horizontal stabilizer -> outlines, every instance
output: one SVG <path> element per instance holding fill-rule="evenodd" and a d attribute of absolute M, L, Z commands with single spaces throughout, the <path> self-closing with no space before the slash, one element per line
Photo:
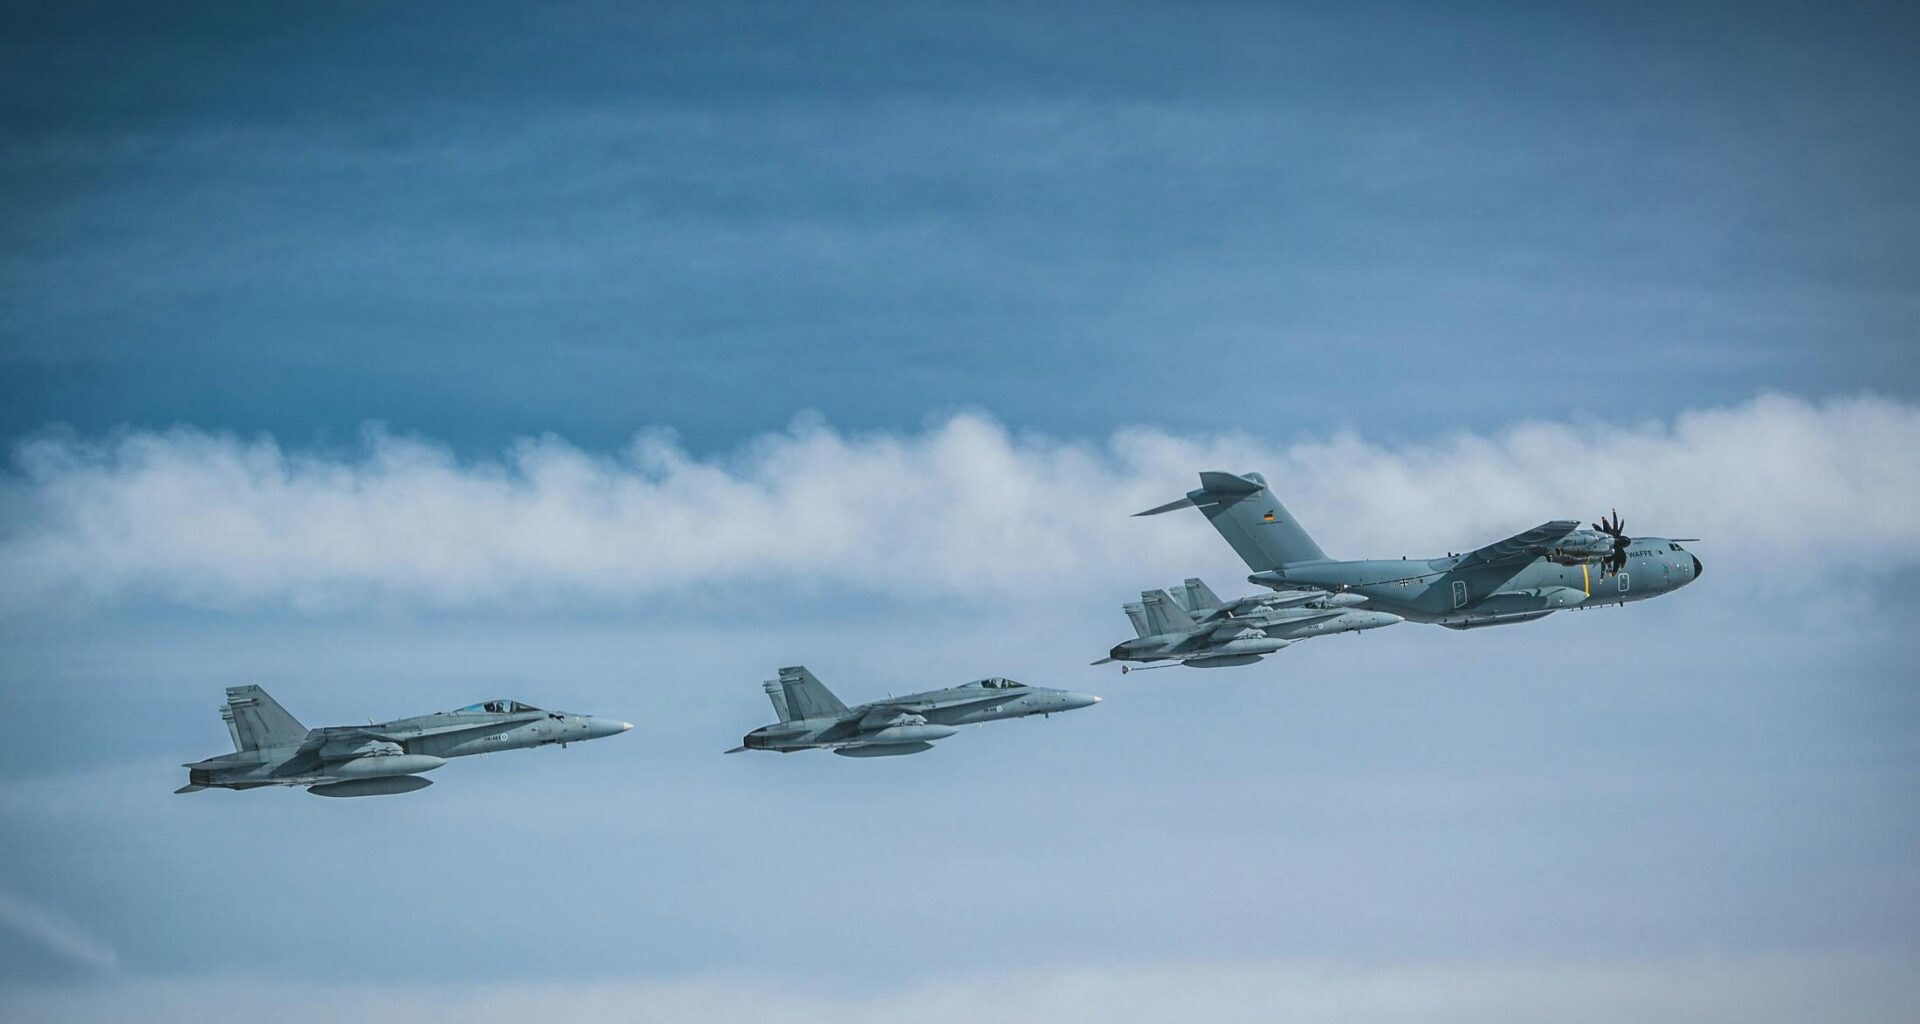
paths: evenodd
<path fill-rule="evenodd" d="M 1256 473 L 1241 475 L 1217 471 L 1200 472 L 1200 487 L 1182 498 L 1136 515 L 1154 515 L 1184 507 L 1197 507 L 1250 568 L 1259 571 L 1275 569 L 1290 563 L 1324 561 L 1327 557 L 1269 490 L 1263 477 Z"/>
<path fill-rule="evenodd" d="M 186 763 L 181 766 L 196 771 L 221 771 L 256 768 L 267 763 L 266 759 L 254 758 L 238 758 L 227 756 L 190 763 Z"/>

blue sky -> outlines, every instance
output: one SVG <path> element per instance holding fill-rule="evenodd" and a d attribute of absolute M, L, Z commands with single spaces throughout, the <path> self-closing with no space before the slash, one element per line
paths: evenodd
<path fill-rule="evenodd" d="M 1787 384 L 1814 398 L 1871 388 L 1911 397 L 1914 241 L 1913 23 L 1898 7 L 1793 11 L 1476 8 L 1447 18 L 1381 5 L 1332 16 L 1265 6 L 1123 8 L 1099 19 L 1073 8 L 669 9 L 620 4 L 528 16 L 514 7 L 334 7 L 297 16 L 212 4 L 185 18 L 76 6 L 15 13 L 5 72 L 9 129 L 0 175 L 8 242 L 0 262 L 8 434 L 66 421 L 90 429 L 184 422 L 328 442 L 372 418 L 483 450 L 544 430 L 599 446 L 665 422 L 703 449 L 738 442 L 811 408 L 850 428 L 915 429 L 930 412 L 978 406 L 1023 426 L 1076 435 L 1143 421 L 1191 431 L 1246 424 L 1290 436 L 1345 424 L 1402 437 L 1529 416 L 1647 417 Z"/>
<path fill-rule="evenodd" d="M 1430 1019 L 1897 1020 L 1920 992 L 1920 704 L 1911 687 L 1920 405 L 1916 24 L 1903 7 L 1354 7 L 1333 13 L 1264 5 L 1071 7 L 343 5 L 294 11 L 215 3 L 180 13 L 117 5 L 12 6 L 0 19 L 0 762 L 0 1008 L 26 1019 L 203 1019 L 206 1007 L 523 1017 L 811 1020 L 1405 1019 L 1408 1004 Z M 1672 599 L 1465 635 L 1417 625 L 1310 642 L 1248 669 L 1126 676 L 1086 665 L 1124 633 L 1123 599 L 1196 573 L 1228 594 L 1244 571 L 1197 516 L 1129 520 L 1211 468 L 1265 471 L 1328 551 L 1351 557 L 1456 551 L 1553 518 L 1622 509 L 1631 528 L 1698 537 L 1707 575 Z M 218 752 L 220 687 L 259 682 L 310 725 L 398 717 L 498 695 L 636 721 L 606 743 L 456 762 L 407 799 L 323 802 L 295 792 L 172 796 L 181 763 Z M 719 757 L 769 713 L 756 681 L 799 661 L 850 700 L 997 674 L 1106 695 L 1088 712 L 967 732 L 924 758 Z"/>

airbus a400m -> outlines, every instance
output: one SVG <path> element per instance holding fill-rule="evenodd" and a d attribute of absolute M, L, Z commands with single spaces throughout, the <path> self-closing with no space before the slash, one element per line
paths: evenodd
<path fill-rule="evenodd" d="M 1202 472 L 1200 488 L 1185 497 L 1136 515 L 1148 516 L 1186 507 L 1198 508 L 1252 571 L 1249 580 L 1277 591 L 1318 590 L 1364 598 L 1366 607 L 1412 620 L 1461 629 L 1534 620 L 1561 610 L 1638 601 L 1668 594 L 1697 580 L 1704 569 L 1699 559 L 1681 545 L 1693 539 L 1627 535 L 1617 512 L 1584 529 L 1577 520 L 1556 520 L 1469 552 L 1422 559 L 1340 560 L 1329 558 L 1255 473 Z"/>

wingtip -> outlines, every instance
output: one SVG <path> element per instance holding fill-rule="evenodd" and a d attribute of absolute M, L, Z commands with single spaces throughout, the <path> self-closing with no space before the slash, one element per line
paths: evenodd
<path fill-rule="evenodd" d="M 746 751 L 748 748 L 744 746 L 739 746 L 723 751 L 723 754 L 733 754 Z"/>

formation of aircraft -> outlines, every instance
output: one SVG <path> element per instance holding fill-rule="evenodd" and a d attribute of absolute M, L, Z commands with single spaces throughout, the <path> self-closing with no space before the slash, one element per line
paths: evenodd
<path fill-rule="evenodd" d="M 779 679 L 763 685 L 780 721 L 751 731 L 731 753 L 760 749 L 784 753 L 823 748 L 846 757 L 880 757 L 912 754 L 930 750 L 934 742 L 954 735 L 963 726 L 1073 710 L 1100 703 L 1101 697 L 1028 685 L 1006 678 L 986 678 L 944 689 L 915 693 L 848 707 L 803 666 L 781 668 Z"/>
<path fill-rule="evenodd" d="M 632 724 L 611 719 L 548 711 L 510 700 L 493 700 L 450 711 L 370 725 L 305 728 L 260 686 L 229 687 L 223 714 L 236 751 L 187 765 L 190 781 L 175 793 L 189 793 L 211 788 L 241 790 L 272 786 L 304 786 L 316 796 L 349 797 L 398 794 L 426 788 L 432 780 L 420 777 L 454 757 L 602 738 L 631 730 Z"/>
<path fill-rule="evenodd" d="M 1113 647 L 1107 657 L 1093 663 L 1173 661 L 1191 667 L 1228 667 L 1253 663 L 1296 642 L 1311 637 L 1379 628 L 1403 621 L 1399 615 L 1362 608 L 1368 601 L 1360 595 L 1311 590 L 1255 595 L 1224 604 L 1199 578 L 1188 578 L 1170 596 L 1164 590 L 1143 591 L 1139 602 L 1122 606 L 1138 635 Z"/>
<path fill-rule="evenodd" d="M 1577 520 L 1556 520 L 1468 552 L 1421 559 L 1336 560 L 1328 557 L 1272 493 L 1261 475 L 1208 471 L 1185 497 L 1135 515 L 1149 516 L 1197 507 L 1251 570 L 1248 580 L 1270 591 L 1225 602 L 1197 577 L 1168 590 L 1150 590 L 1123 607 L 1137 635 L 1116 645 L 1096 665 L 1118 661 L 1220 667 L 1250 664 L 1310 637 L 1376 629 L 1409 620 L 1463 629 L 1536 620 L 1561 610 L 1625 603 L 1668 594 L 1698 579 L 1704 567 L 1679 538 L 1628 536 L 1617 511 L 1584 529 Z M 630 730 L 629 722 L 543 710 L 511 700 L 489 701 L 446 712 L 366 726 L 305 728 L 258 686 L 229 687 L 223 711 L 236 751 L 187 765 L 190 782 L 175 792 L 299 785 L 320 796 L 350 797 L 406 793 L 431 784 L 420 776 L 459 756 L 601 738 Z M 993 678 L 848 707 L 803 666 L 792 666 L 763 686 L 780 721 L 750 731 L 731 752 L 825 750 L 847 757 L 889 757 L 924 752 L 963 726 L 1079 709 L 1100 702 L 1100 697 Z"/>
<path fill-rule="evenodd" d="M 1617 512 L 1584 530 L 1577 520 L 1556 520 L 1469 552 L 1421 559 L 1336 560 L 1329 558 L 1272 493 L 1259 473 L 1201 472 L 1201 486 L 1183 498 L 1136 514 L 1145 517 L 1187 507 L 1198 508 L 1252 571 L 1248 581 L 1279 591 L 1318 590 L 1363 598 L 1367 607 L 1411 620 L 1462 629 L 1535 620 L 1561 610 L 1638 601 L 1670 593 L 1700 577 L 1701 561 L 1681 546 L 1692 538 L 1629 537 Z"/>

